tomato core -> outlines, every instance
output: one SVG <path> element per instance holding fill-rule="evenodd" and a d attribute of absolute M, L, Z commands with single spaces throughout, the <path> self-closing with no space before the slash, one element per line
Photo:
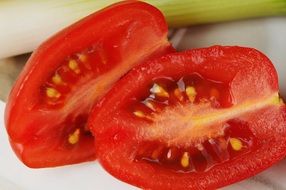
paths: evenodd
<path fill-rule="evenodd" d="M 141 142 L 136 153 L 135 162 L 147 162 L 151 164 L 161 165 L 163 168 L 167 168 L 174 171 L 187 173 L 192 172 L 204 172 L 215 166 L 223 163 L 230 160 L 234 159 L 239 156 L 242 156 L 246 153 L 253 151 L 255 141 L 254 136 L 248 127 L 247 123 L 237 120 L 231 120 L 224 125 L 224 129 L 221 135 L 214 138 L 209 138 L 200 143 L 194 144 L 190 146 L 186 147 L 174 146 L 163 143 L 159 141 L 145 141 Z"/>
<path fill-rule="evenodd" d="M 205 126 L 193 126 L 201 129 L 191 131 L 195 134 L 190 133 L 187 137 L 191 140 L 187 143 L 182 144 L 180 139 L 177 143 L 173 138 L 187 138 L 179 132 L 177 137 L 173 136 L 159 139 L 143 140 L 140 144 L 135 159 L 136 162 L 148 162 L 159 165 L 180 172 L 203 172 L 219 164 L 250 151 L 253 144 L 253 135 L 246 124 L 237 120 L 231 120 L 229 121 L 220 123 L 220 122 L 207 126 L 208 130 L 203 129 Z M 166 77 L 155 78 L 149 88 L 149 95 L 147 92 L 147 97 L 140 101 L 132 100 L 136 102 L 133 107 L 133 117 L 139 118 L 152 125 L 153 120 L 156 118 L 156 115 L 167 110 L 174 110 L 169 114 L 180 114 L 180 107 L 198 107 L 197 112 L 200 112 L 200 109 L 221 109 L 233 106 L 228 84 L 219 81 L 207 80 L 197 73 L 194 73 L 177 79 Z M 183 119 L 179 116 L 171 121 L 176 121 L 176 125 L 189 125 L 186 123 L 182 123 L 178 120 Z M 165 122 L 166 128 L 170 125 L 174 125 L 170 122 Z M 184 129 L 184 127 L 177 126 L 177 130 Z M 157 127 L 155 123 L 153 127 Z"/>

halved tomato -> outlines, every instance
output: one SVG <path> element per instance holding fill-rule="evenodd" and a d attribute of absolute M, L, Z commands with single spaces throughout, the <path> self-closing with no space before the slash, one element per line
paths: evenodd
<path fill-rule="evenodd" d="M 89 126 L 96 137 L 96 149 L 99 156 L 99 160 L 106 170 L 119 179 L 142 188 L 155 190 L 202 189 L 213 189 L 230 184 L 256 174 L 284 157 L 286 153 L 286 108 L 279 96 L 277 74 L 271 62 L 263 54 L 251 48 L 214 46 L 209 48 L 192 50 L 180 53 L 170 54 L 138 66 L 121 79 L 103 99 L 94 108 L 89 118 Z"/>
<path fill-rule="evenodd" d="M 6 125 L 10 138 L 11 143 L 18 156 L 27 166 L 36 168 L 56 166 L 81 162 L 95 159 L 95 154 L 92 136 L 86 126 L 86 122 L 91 106 L 107 92 L 115 82 L 135 65 L 147 59 L 173 50 L 167 39 L 167 26 L 163 16 L 155 7 L 142 2 L 129 1 L 116 4 L 89 16 L 60 32 L 40 46 L 32 55 L 18 79 L 10 95 L 6 109 Z"/>

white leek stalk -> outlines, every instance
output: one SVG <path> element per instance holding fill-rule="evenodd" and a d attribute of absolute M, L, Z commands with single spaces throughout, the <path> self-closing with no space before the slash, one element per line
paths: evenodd
<path fill-rule="evenodd" d="M 85 16 L 117 1 L 118 0 L 30 0 L 2 0 L 0 3 L 0 58 L 16 55 L 32 51 L 43 41 L 56 32 Z M 276 15 L 286 15 L 286 0 L 144 0 L 159 8 L 165 15 L 170 26 L 174 27 L 198 24 L 218 22 L 246 18 Z"/>
<path fill-rule="evenodd" d="M 117 1 L 113 0 L 95 0 L 93 1 L 77 0 L 15 0 L 5 0 L 0 2 L 0 58 L 16 55 L 29 52 L 33 50 L 43 41 L 56 32 L 65 27 L 85 16 L 108 5 Z"/>

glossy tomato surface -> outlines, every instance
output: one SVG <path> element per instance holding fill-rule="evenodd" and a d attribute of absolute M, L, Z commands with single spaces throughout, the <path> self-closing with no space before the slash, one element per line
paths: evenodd
<path fill-rule="evenodd" d="M 208 48 L 190 50 L 185 52 L 170 54 L 138 66 L 121 79 L 103 99 L 94 108 L 87 123 L 96 137 L 96 149 L 98 153 L 100 162 L 106 170 L 116 177 L 126 182 L 145 189 L 160 190 L 197 189 L 201 190 L 218 188 L 246 178 L 256 174 L 284 157 L 286 152 L 286 111 L 284 103 L 279 96 L 277 74 L 272 64 L 268 58 L 256 50 L 250 48 L 213 46 Z"/>
<path fill-rule="evenodd" d="M 60 32 L 42 44 L 32 55 L 18 79 L 10 95 L 6 109 L 6 125 L 12 147 L 19 157 L 27 166 L 35 168 L 56 166 L 81 162 L 95 159 L 95 154 L 92 136 L 86 126 L 86 120 L 92 104 L 101 98 L 117 80 L 136 64 L 148 59 L 172 50 L 167 39 L 167 26 L 163 16 L 157 9 L 143 2 L 128 1 L 115 4 L 89 16 Z"/>

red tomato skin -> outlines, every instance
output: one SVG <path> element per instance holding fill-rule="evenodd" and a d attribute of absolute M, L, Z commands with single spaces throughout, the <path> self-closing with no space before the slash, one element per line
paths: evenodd
<path fill-rule="evenodd" d="M 68 152 L 64 153 L 57 151 L 50 150 L 46 147 L 41 145 L 40 147 L 34 142 L 35 138 L 32 136 L 43 126 L 57 120 L 58 116 L 56 111 L 48 112 L 44 111 L 40 113 L 34 110 L 41 96 L 37 91 L 40 86 L 46 82 L 46 78 L 52 74 L 59 66 L 66 57 L 81 51 L 100 40 L 108 34 L 115 34 L 110 40 L 106 40 L 106 45 L 127 43 L 119 48 L 109 49 L 105 51 L 115 51 L 122 56 L 121 60 L 130 55 L 135 55 L 134 64 L 140 63 L 144 60 L 164 54 L 168 52 L 174 51 L 167 39 L 167 25 L 161 12 L 152 6 L 142 2 L 132 1 L 125 2 L 117 3 L 85 18 L 58 33 L 42 44 L 39 48 L 34 51 L 17 80 L 9 96 L 6 107 L 5 114 L 5 123 L 11 144 L 17 155 L 26 165 L 33 168 L 58 166 L 82 162 L 95 159 L 95 155 L 92 140 L 88 143 L 82 145 L 82 147 L 73 152 L 73 155 L 67 156 Z M 120 25 L 127 25 L 130 35 L 128 36 L 115 32 L 120 31 Z M 136 50 L 147 51 L 146 55 L 140 57 L 136 57 Z M 153 45 L 157 43 L 156 47 L 149 51 L 149 43 Z M 41 140 L 37 139 L 38 144 L 44 143 L 45 139 Z M 117 63 L 110 63 L 110 68 L 115 67 Z M 145 37 L 142 41 L 142 32 L 146 33 Z M 119 59 L 110 54 L 111 59 Z M 130 23 L 136 23 L 133 29 Z M 51 156 L 56 154 L 58 158 Z M 125 39 L 127 41 L 119 41 Z M 141 37 L 138 41 L 139 35 Z"/>
<path fill-rule="evenodd" d="M 144 163 L 139 163 L 134 164 L 133 160 L 129 160 L 130 156 L 138 144 L 138 137 L 135 130 L 141 123 L 125 114 L 120 114 L 127 100 L 132 97 L 139 97 L 142 92 L 149 84 L 153 78 L 165 76 L 171 77 L 182 76 L 191 72 L 197 72 L 207 78 L 219 81 L 231 82 L 233 95 L 236 99 L 238 104 L 248 98 L 262 97 L 278 91 L 278 80 L 276 70 L 268 58 L 260 52 L 251 48 L 214 46 L 207 48 L 190 50 L 185 52 L 170 54 L 136 67 L 117 83 L 107 95 L 94 107 L 89 119 L 88 123 L 91 130 L 97 137 L 95 143 L 97 152 L 99 153 L 99 161 L 108 172 L 121 180 L 141 188 L 156 190 L 164 189 L 168 190 L 189 189 L 202 190 L 219 188 L 236 182 L 245 179 L 258 173 L 269 167 L 284 157 L 286 153 L 286 108 L 284 104 L 278 107 L 269 107 L 247 115 L 248 121 L 252 124 L 258 126 L 251 128 L 252 132 L 257 135 L 258 149 L 245 155 L 215 166 L 206 172 L 186 174 L 184 173 L 177 173 L 157 166 Z M 240 84 L 235 80 L 247 76 L 252 76 Z M 96 123 L 101 123 L 103 127 L 96 127 Z M 111 119 L 111 114 L 116 119 Z M 261 89 L 263 85 L 266 89 Z"/>

